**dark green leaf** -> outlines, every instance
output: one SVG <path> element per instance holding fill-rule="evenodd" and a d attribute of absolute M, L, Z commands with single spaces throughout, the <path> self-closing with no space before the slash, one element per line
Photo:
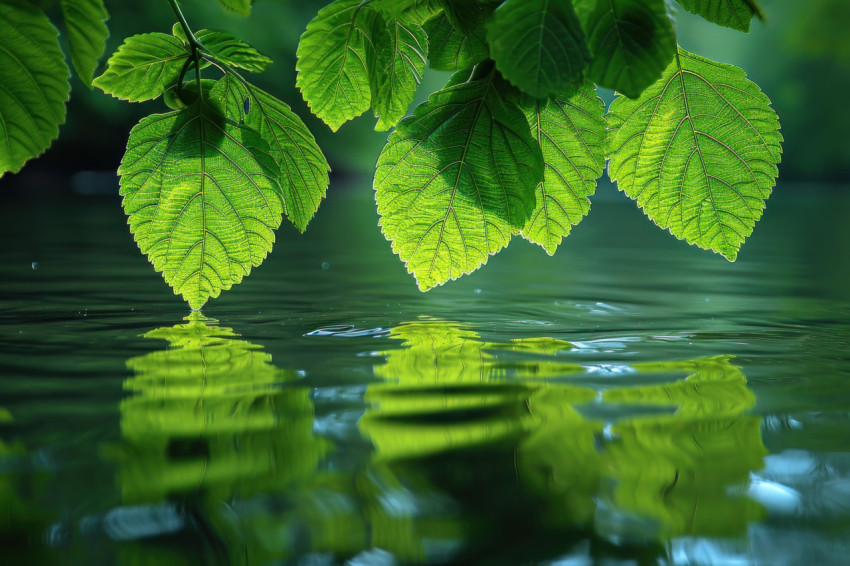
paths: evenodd
<path fill-rule="evenodd" d="M 701 16 L 711 22 L 745 32 L 749 31 L 751 19 L 755 16 L 763 20 L 764 16 L 756 0 L 676 0 L 688 11 Z"/>
<path fill-rule="evenodd" d="M 60 124 L 64 123 L 70 88 L 68 81 L 69 71 L 59 46 L 56 29 L 38 8 L 22 0 L 4 0 L 0 5 L 0 178 L 7 172 L 18 172 L 28 160 L 43 153 L 58 135 Z"/>
<path fill-rule="evenodd" d="M 373 56 L 371 36 L 375 11 L 364 9 L 362 0 L 337 0 L 323 9 L 308 25 L 300 40 L 297 51 L 297 85 L 312 111 L 335 131 L 345 122 L 363 113 L 371 106 L 370 60 Z"/>
<path fill-rule="evenodd" d="M 93 84 L 112 96 L 132 102 L 138 102 L 153 99 L 161 95 L 165 89 L 177 80 L 181 69 L 189 56 L 189 51 L 180 38 L 160 33 L 149 33 L 129 37 L 110 58 L 105 72 L 94 79 Z"/>
<path fill-rule="evenodd" d="M 200 30 L 194 34 L 197 40 L 218 60 L 233 67 L 244 69 L 253 72 L 263 72 L 268 65 L 272 63 L 271 59 L 259 53 L 256 49 L 229 33 L 210 30 Z"/>
<path fill-rule="evenodd" d="M 299 231 L 304 232 L 319 206 L 327 191 L 329 166 L 311 133 L 296 114 L 292 112 L 289 106 L 269 94 L 254 86 L 247 87 L 229 74 L 220 80 L 210 94 L 211 98 L 222 101 L 228 118 L 240 121 L 261 135 L 269 144 L 269 149 L 279 168 L 278 180 L 281 188 L 287 217 Z"/>
<path fill-rule="evenodd" d="M 537 98 L 541 98 L 564 93 L 569 87 L 581 84 L 583 71 L 590 58 L 581 27 L 570 3 L 556 0 L 507 0 L 494 13 L 487 36 L 489 42 L 491 55 L 502 75 L 523 91 Z"/>
<path fill-rule="evenodd" d="M 599 85 L 616 90 L 632 98 L 638 97 L 644 89 L 656 81 L 672 59 L 676 50 L 675 32 L 664 0 L 608 0 L 602 3 L 595 0 L 574 0 L 574 6 L 586 35 L 592 58 L 588 71 L 588 77 Z"/>
<path fill-rule="evenodd" d="M 62 0 L 61 4 L 67 31 L 72 63 L 79 77 L 86 85 L 90 87 L 98 61 L 105 49 L 105 42 L 109 34 L 108 29 L 105 23 L 109 16 L 103 4 L 103 0 Z"/>
<path fill-rule="evenodd" d="M 137 243 L 169 285 L 195 309 L 238 282 L 265 258 L 274 240 L 273 231 L 279 226 L 283 209 L 276 165 L 265 143 L 256 132 L 219 115 L 208 102 L 198 103 L 182 111 L 146 117 L 132 131 L 119 171 L 124 208 Z"/>
<path fill-rule="evenodd" d="M 551 256 L 561 241 L 588 212 L 590 207 L 589 197 L 595 192 L 597 179 L 602 175 L 604 164 L 605 119 L 602 100 L 596 94 L 592 83 L 586 82 L 569 97 L 554 97 L 541 101 L 526 97 L 521 106 L 525 112 L 535 138 L 542 151 L 544 163 L 544 181 L 537 186 L 534 211 L 521 232 L 525 238 L 542 246 Z"/>
<path fill-rule="evenodd" d="M 514 96 L 513 89 L 501 80 L 491 65 L 473 71 L 456 73 L 447 87 L 431 96 L 428 102 L 417 107 L 414 116 L 403 119 L 390 137 L 379 158 L 375 180 L 376 198 L 384 234 L 392 242 L 393 248 L 416 278 L 421 289 L 425 290 L 475 270 L 487 261 L 489 255 L 498 252 L 526 223 L 534 206 L 534 189 L 543 178 L 542 159 L 522 111 L 505 97 L 507 92 Z"/>
<path fill-rule="evenodd" d="M 429 47 L 429 64 L 431 68 L 439 70 L 450 70 L 465 69 L 485 60 L 489 57 L 489 52 L 483 20 L 479 21 L 480 25 L 467 32 L 462 31 L 454 26 L 444 11 L 424 23 L 424 28 L 428 37 Z"/>
<path fill-rule="evenodd" d="M 705 249 L 712 249 L 733 262 L 741 245 L 759 219 L 778 173 L 782 138 L 777 117 L 767 97 L 736 67 L 711 61 L 680 49 L 659 81 L 644 91 L 638 100 L 617 97 L 609 109 L 609 175 L 627 195 L 636 200 L 650 219 L 676 236 Z"/>

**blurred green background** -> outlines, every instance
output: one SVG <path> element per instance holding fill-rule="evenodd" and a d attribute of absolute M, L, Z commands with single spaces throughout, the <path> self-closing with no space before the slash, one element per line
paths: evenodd
<path fill-rule="evenodd" d="M 850 113 L 844 110 L 846 92 L 850 91 L 850 37 L 845 28 L 850 19 L 850 0 L 760 0 L 767 18 L 765 22 L 754 21 L 749 35 L 716 26 L 684 11 L 674 3 L 680 45 L 687 49 L 713 59 L 741 66 L 772 100 L 781 120 L 785 142 L 780 181 L 841 182 L 850 180 Z M 347 124 L 336 134 L 312 115 L 295 86 L 296 44 L 307 23 L 329 0 L 255 0 L 253 13 L 248 19 L 225 12 L 214 0 L 183 0 L 182 7 L 193 28 L 226 29 L 249 42 L 276 61 L 267 72 L 254 78 L 259 85 L 286 101 L 303 118 L 325 152 L 335 176 L 370 176 L 387 133 L 373 131 L 375 121 L 369 113 Z M 123 154 L 129 131 L 144 115 L 167 110 L 160 100 L 139 104 L 122 103 L 96 89 L 90 91 L 74 76 L 68 117 L 59 138 L 44 156 L 29 163 L 19 175 L 7 175 L 0 183 L 2 193 L 117 193 L 117 179 L 114 173 Z M 125 36 L 154 31 L 169 32 L 175 19 L 166 0 L 148 1 L 106 0 L 111 16 L 107 55 L 113 52 Z M 417 104 L 442 85 L 448 74 L 428 71 L 418 94 Z M 609 102 L 612 93 L 601 93 Z"/>

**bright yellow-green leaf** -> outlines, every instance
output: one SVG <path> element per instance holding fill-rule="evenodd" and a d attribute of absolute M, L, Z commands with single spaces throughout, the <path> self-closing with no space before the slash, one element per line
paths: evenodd
<path fill-rule="evenodd" d="M 244 124 L 260 134 L 269 143 L 269 151 L 278 164 L 279 172 L 278 182 L 281 188 L 287 217 L 300 232 L 304 231 L 317 210 L 327 191 L 329 166 L 314 138 L 302 121 L 286 104 L 255 86 L 247 86 L 231 75 L 227 75 L 219 81 L 210 93 L 211 98 L 222 100 L 227 117 Z"/>
<path fill-rule="evenodd" d="M 552 256 L 563 238 L 588 213 L 590 206 L 588 198 L 595 192 L 597 180 L 604 170 L 605 121 L 603 115 L 603 104 L 591 83 L 586 82 L 569 97 L 556 96 L 540 101 L 527 97 L 520 103 L 544 157 L 544 181 L 536 187 L 534 210 L 522 230 L 522 235 L 530 241 L 539 244 Z"/>
<path fill-rule="evenodd" d="M 129 37 L 108 60 L 106 71 L 94 79 L 92 84 L 115 97 L 132 102 L 138 102 L 156 98 L 177 80 L 181 69 L 189 56 L 189 49 L 180 38 L 162 33 L 148 33 Z"/>
<path fill-rule="evenodd" d="M 372 80 L 372 106 L 376 115 L 379 119 L 375 130 L 387 130 L 396 125 L 405 114 L 413 99 L 417 88 L 422 78 L 428 55 L 428 39 L 422 27 L 414 23 L 410 23 L 400 19 L 391 12 L 386 12 L 382 18 L 376 18 L 374 25 L 385 25 L 387 29 L 384 33 L 374 36 L 385 38 L 385 43 L 376 45 L 376 64 L 371 74 Z"/>
<path fill-rule="evenodd" d="M 273 231 L 279 226 L 283 209 L 276 164 L 259 134 L 218 114 L 209 103 L 200 101 L 183 110 L 144 118 L 133 130 L 119 170 L 124 209 L 129 218 L 130 228 L 140 248 L 177 294 L 181 294 L 193 309 L 198 309 L 208 300 L 237 283 L 265 258 L 274 241 Z"/>
<path fill-rule="evenodd" d="M 271 59 L 259 53 L 256 49 L 229 33 L 203 29 L 194 34 L 199 43 L 219 61 L 232 66 L 254 72 L 262 72 L 272 63 Z"/>
<path fill-rule="evenodd" d="M 43 153 L 58 136 L 60 124 L 64 123 L 66 111 L 65 103 L 69 97 L 70 86 L 68 82 L 69 71 L 59 46 L 56 29 L 39 9 L 30 3 L 22 0 L 9 0 L 0 2 L 0 105 L 0 178 L 7 172 L 17 173 L 28 160 Z"/>
<path fill-rule="evenodd" d="M 321 10 L 308 25 L 300 40 L 297 51 L 298 62 L 296 84 L 313 112 L 335 131 L 345 122 L 365 112 L 371 105 L 370 59 L 374 56 L 371 37 L 375 12 L 364 7 L 362 0 L 337 0 Z"/>
<path fill-rule="evenodd" d="M 429 42 L 429 64 L 431 68 L 439 70 L 453 70 L 469 68 L 489 58 L 489 47 L 486 40 L 486 33 L 483 24 L 483 19 L 479 19 L 479 25 L 473 27 L 468 31 L 464 31 L 455 26 L 446 13 L 440 12 L 424 24 L 424 28 L 427 34 Z"/>
<path fill-rule="evenodd" d="M 390 137 L 379 158 L 375 178 L 376 198 L 384 234 L 392 242 L 393 248 L 417 280 L 420 289 L 425 290 L 475 270 L 506 245 L 525 225 L 534 207 L 534 189 L 543 178 L 542 159 L 522 111 L 511 101 L 514 91 L 488 64 L 471 73 L 462 71 L 455 74 L 447 87 L 431 96 L 429 101 L 416 109 L 414 116 L 404 119 Z"/>
<path fill-rule="evenodd" d="M 109 34 L 108 29 L 105 23 L 109 16 L 103 4 L 103 0 L 62 0 L 61 5 L 67 30 L 72 62 L 79 77 L 84 84 L 90 87 L 97 63 L 105 49 L 105 42 Z"/>
<path fill-rule="evenodd" d="M 680 49 L 657 83 L 646 89 L 637 100 L 617 97 L 609 111 L 609 175 L 627 195 L 636 200 L 651 220 L 677 237 L 703 248 L 713 250 L 734 262 L 741 245 L 759 219 L 775 182 L 781 155 L 781 140 L 778 119 L 767 97 L 736 67 L 711 61 Z"/>

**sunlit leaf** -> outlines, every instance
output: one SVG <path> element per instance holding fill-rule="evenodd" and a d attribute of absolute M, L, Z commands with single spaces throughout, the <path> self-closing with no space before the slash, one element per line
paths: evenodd
<path fill-rule="evenodd" d="M 672 19 L 668 12 L 665 0 L 610 0 L 603 2 L 595 0 L 573 0 L 576 12 L 585 32 L 592 59 L 588 69 L 588 78 L 601 86 L 613 89 L 632 98 L 639 96 L 642 91 L 657 80 L 671 61 L 676 51 L 676 42 Z"/>
<path fill-rule="evenodd" d="M 251 9 L 251 0 L 219 0 L 220 5 L 227 10 L 243 16 L 247 16 L 250 15 Z"/>
<path fill-rule="evenodd" d="M 283 209 L 276 164 L 259 134 L 216 113 L 210 104 L 198 102 L 182 111 L 146 117 L 133 129 L 119 170 L 124 209 L 129 218 L 130 229 L 141 249 L 169 284 L 195 309 L 238 282 L 265 258 L 274 240 L 273 230 L 279 226 Z"/>
<path fill-rule="evenodd" d="M 7 172 L 17 173 L 28 160 L 43 153 L 58 136 L 60 124 L 64 123 L 66 111 L 65 103 L 69 97 L 70 86 L 68 82 L 69 71 L 59 46 L 56 29 L 38 8 L 22 0 L 11 0 L 0 3 L 0 94 L 0 178 Z"/>
<path fill-rule="evenodd" d="M 364 9 L 362 0 L 337 0 L 321 10 L 308 25 L 300 40 L 297 51 L 298 62 L 296 84 L 313 112 L 335 131 L 345 122 L 363 113 L 370 107 L 371 99 L 370 60 L 373 56 L 371 36 L 375 11 Z"/>
<path fill-rule="evenodd" d="M 269 151 L 278 164 L 279 172 L 278 182 L 281 188 L 287 217 L 299 231 L 304 232 L 324 197 L 328 186 L 328 164 L 313 136 L 298 116 L 292 112 L 288 105 L 255 86 L 247 87 L 229 74 L 220 80 L 209 95 L 223 102 L 227 117 L 243 123 L 260 134 L 269 145 Z"/>
<path fill-rule="evenodd" d="M 379 119 L 375 130 L 386 130 L 394 126 L 404 116 L 414 97 L 417 88 L 422 78 L 428 55 L 428 38 L 421 26 L 403 21 L 388 11 L 383 18 L 376 18 L 374 25 L 385 25 L 387 29 L 384 33 L 374 35 L 386 40 L 376 45 L 376 64 L 371 73 L 372 95 L 372 104 L 375 114 Z"/>
<path fill-rule="evenodd" d="M 106 71 L 94 79 L 92 84 L 115 97 L 132 102 L 138 102 L 153 99 L 161 95 L 165 89 L 177 80 L 181 70 L 189 55 L 188 49 L 180 38 L 162 33 L 149 33 L 128 37 L 113 55 L 108 59 Z"/>
<path fill-rule="evenodd" d="M 542 246 L 550 255 L 554 253 L 561 241 L 588 212 L 590 207 L 589 197 L 595 192 L 597 179 L 601 176 L 604 166 L 605 121 L 603 115 L 603 105 L 590 82 L 586 82 L 568 98 L 556 96 L 540 101 L 527 97 L 520 103 L 542 152 L 544 161 L 544 181 L 536 187 L 534 210 L 522 230 L 522 235 L 529 240 Z"/>
<path fill-rule="evenodd" d="M 609 111 L 609 175 L 627 195 L 636 200 L 650 219 L 676 236 L 700 247 L 713 250 L 734 262 L 741 245 L 759 219 L 776 179 L 781 153 L 779 123 L 767 97 L 738 68 L 699 57 L 679 48 L 677 55 L 657 83 L 645 90 L 639 99 L 616 98 Z"/>
<path fill-rule="evenodd" d="M 271 59 L 259 53 L 256 49 L 229 33 L 210 30 L 200 30 L 193 35 L 201 44 L 221 62 L 239 68 L 254 72 L 263 72 L 268 65 L 272 63 Z"/>
<path fill-rule="evenodd" d="M 761 19 L 765 19 L 757 0 L 677 0 L 677 2 L 690 12 L 701 16 L 707 20 L 720 25 L 736 29 L 745 32 L 749 32 L 751 19 L 755 16 Z"/>
<path fill-rule="evenodd" d="M 98 61 L 105 49 L 105 42 L 109 34 L 108 29 L 105 23 L 109 16 L 103 4 L 103 0 L 62 0 L 61 5 L 68 34 L 68 39 L 73 66 L 83 83 L 90 87 Z"/>
<path fill-rule="evenodd" d="M 583 70 L 590 57 L 581 27 L 571 4 L 554 0 L 507 0 L 494 12 L 487 36 L 493 58 L 499 71 L 511 82 L 525 92 L 536 98 L 543 98 L 553 95 L 563 95 L 568 88 L 581 83 Z"/>
<path fill-rule="evenodd" d="M 468 68 L 489 58 L 489 51 L 482 19 L 479 25 L 473 27 L 467 32 L 456 27 L 445 12 L 441 12 L 427 21 L 423 26 L 427 34 L 429 43 L 429 66 L 434 69 L 441 70 L 454 70 Z"/>
<path fill-rule="evenodd" d="M 393 248 L 417 280 L 420 289 L 425 290 L 477 269 L 523 228 L 534 206 L 534 188 L 542 179 L 542 159 L 522 111 L 505 96 L 511 90 L 488 65 L 472 73 L 458 72 L 447 87 L 431 96 L 429 101 L 416 109 L 414 116 L 404 119 L 390 137 L 379 158 L 375 178 L 376 198 L 384 234 L 392 242 Z"/>

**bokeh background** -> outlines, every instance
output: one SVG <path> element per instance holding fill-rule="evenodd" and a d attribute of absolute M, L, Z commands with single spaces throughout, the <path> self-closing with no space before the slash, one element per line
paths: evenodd
<path fill-rule="evenodd" d="M 844 111 L 846 93 L 850 91 L 850 36 L 845 29 L 850 20 L 850 0 L 761 0 L 767 21 L 754 20 L 750 34 L 716 26 L 684 11 L 674 3 L 679 41 L 684 48 L 716 60 L 741 66 L 772 100 L 780 119 L 785 140 L 780 182 L 841 183 L 850 179 L 850 112 Z M 252 16 L 245 18 L 223 11 L 218 2 L 207 0 L 184 0 L 181 5 L 193 28 L 224 29 L 244 39 L 275 60 L 268 71 L 255 77 L 256 82 L 291 105 L 310 127 L 332 166 L 334 177 L 370 176 L 387 133 L 373 131 L 375 121 L 369 113 L 347 124 L 335 133 L 312 115 L 295 86 L 296 47 L 302 31 L 327 0 L 256 0 Z M 96 89 L 90 91 L 74 75 L 67 119 L 58 139 L 43 157 L 30 162 L 21 173 L 0 179 L 0 198 L 41 196 L 47 194 L 118 194 L 116 171 L 130 130 L 144 115 L 167 110 L 161 100 L 132 104 L 118 101 Z M 106 0 L 111 16 L 107 55 L 112 53 L 127 35 L 156 31 L 168 33 L 175 20 L 167 1 Z M 429 71 L 418 93 L 417 104 L 442 85 L 449 74 Z M 609 102 L 613 93 L 601 92 Z"/>

